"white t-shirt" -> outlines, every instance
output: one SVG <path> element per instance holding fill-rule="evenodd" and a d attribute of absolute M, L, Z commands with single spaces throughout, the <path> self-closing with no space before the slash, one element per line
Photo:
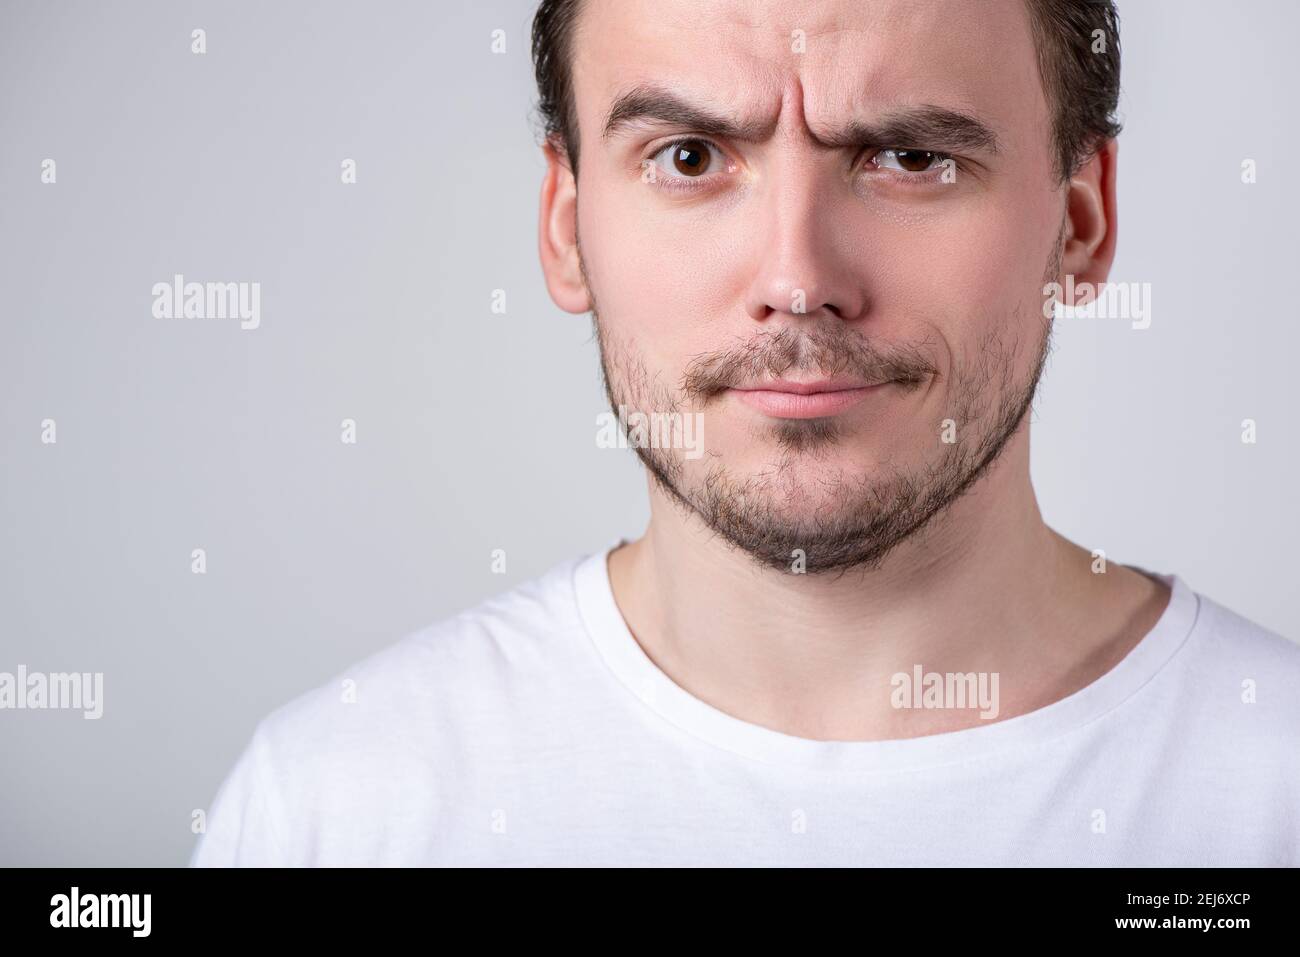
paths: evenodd
<path fill-rule="evenodd" d="M 190 864 L 203 865 L 1137 865 L 1300 865 L 1300 647 L 1194 592 L 1176 575 L 1157 576 L 1173 587 L 1170 604 L 1149 634 L 1112 670 L 1074 694 L 1034 712 L 951 733 L 877 742 L 823 742 L 786 735 L 728 716 L 681 689 L 649 660 L 626 627 L 610 590 L 605 550 L 574 561 L 387 648 L 263 719 L 218 794 Z"/>

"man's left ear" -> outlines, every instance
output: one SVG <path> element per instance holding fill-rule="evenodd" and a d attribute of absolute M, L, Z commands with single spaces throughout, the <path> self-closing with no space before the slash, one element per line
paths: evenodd
<path fill-rule="evenodd" d="M 1114 258 L 1117 238 L 1117 215 L 1116 182 L 1118 142 L 1112 138 L 1071 178 L 1068 188 L 1066 234 L 1061 266 L 1063 275 L 1074 275 L 1076 284 L 1087 282 L 1096 286 L 1106 281 Z"/>

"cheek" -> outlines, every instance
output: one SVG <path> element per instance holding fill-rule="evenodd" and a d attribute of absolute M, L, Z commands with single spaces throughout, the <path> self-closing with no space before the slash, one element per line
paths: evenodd
<path fill-rule="evenodd" d="M 1044 275 L 1060 225 L 1047 207 L 1031 209 L 1003 197 L 977 205 L 960 216 L 947 215 L 882 230 L 891 234 L 875 264 L 873 302 L 878 315 L 895 317 L 888 327 L 911 338 L 932 334 L 949 354 L 940 361 L 952 361 L 951 356 L 970 356 L 991 333 L 1000 332 L 1007 344 L 1041 335 Z"/>
<path fill-rule="evenodd" d="M 579 207 L 579 226 L 585 263 L 600 311 L 601 324 L 639 354 L 650 371 L 660 373 L 665 382 L 675 385 L 683 365 L 693 355 L 719 348 L 719 320 L 741 308 L 734 295 L 735 264 L 727 259 L 718 222 L 690 222 L 688 217 L 641 208 L 627 196 L 593 189 L 591 201 Z"/>

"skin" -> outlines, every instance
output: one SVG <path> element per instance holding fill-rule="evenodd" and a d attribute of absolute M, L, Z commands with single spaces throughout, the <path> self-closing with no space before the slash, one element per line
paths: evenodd
<path fill-rule="evenodd" d="M 1118 563 L 1096 575 L 1092 555 L 1044 524 L 1029 477 L 1029 404 L 1050 340 L 1043 286 L 1073 273 L 1077 283 L 1103 283 L 1114 256 L 1116 144 L 1110 141 L 1066 183 L 1056 175 L 1048 105 L 1023 0 L 717 0 L 586 0 L 573 47 L 574 94 L 582 146 L 577 180 L 563 152 L 547 144 L 538 244 L 549 292 L 563 310 L 596 315 L 606 386 L 615 405 L 702 415 L 705 455 L 692 460 L 680 449 L 638 450 L 647 464 L 652 517 L 643 537 L 614 551 L 608 564 L 616 600 L 634 636 L 651 660 L 686 691 L 736 718 L 799 737 L 827 740 L 907 738 L 986 724 L 976 710 L 895 709 L 889 678 L 920 663 L 926 671 L 999 673 L 999 721 L 1038 709 L 1080 689 L 1114 667 L 1152 627 L 1168 603 L 1168 587 Z M 922 105 L 975 117 L 993 136 L 994 143 L 896 142 L 892 147 L 951 155 L 955 179 L 905 167 L 882 143 L 824 145 L 851 120 L 877 125 Z M 778 374 L 806 382 L 847 368 L 889 382 L 846 410 L 817 419 L 785 420 L 750 407 L 734 389 Z M 612 106 L 630 90 L 653 87 L 748 127 L 743 137 L 703 135 L 692 125 L 641 118 L 603 136 Z M 663 146 L 693 136 L 698 162 L 689 176 Z M 793 549 L 806 553 L 806 572 L 794 573 Z M 790 50 L 795 29 L 806 37 L 805 53 Z"/>

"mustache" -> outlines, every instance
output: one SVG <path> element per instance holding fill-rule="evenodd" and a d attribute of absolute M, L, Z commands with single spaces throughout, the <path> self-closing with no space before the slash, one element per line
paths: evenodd
<path fill-rule="evenodd" d="M 732 348 L 698 355 L 691 360 L 682 376 L 681 392 L 690 399 L 704 402 L 728 389 L 768 378 L 778 378 L 792 371 L 832 378 L 848 374 L 872 382 L 896 381 L 913 388 L 939 372 L 921 346 L 909 343 L 884 344 L 861 336 L 837 319 L 824 324 L 806 328 L 788 327 L 759 333 L 745 343 Z"/>

